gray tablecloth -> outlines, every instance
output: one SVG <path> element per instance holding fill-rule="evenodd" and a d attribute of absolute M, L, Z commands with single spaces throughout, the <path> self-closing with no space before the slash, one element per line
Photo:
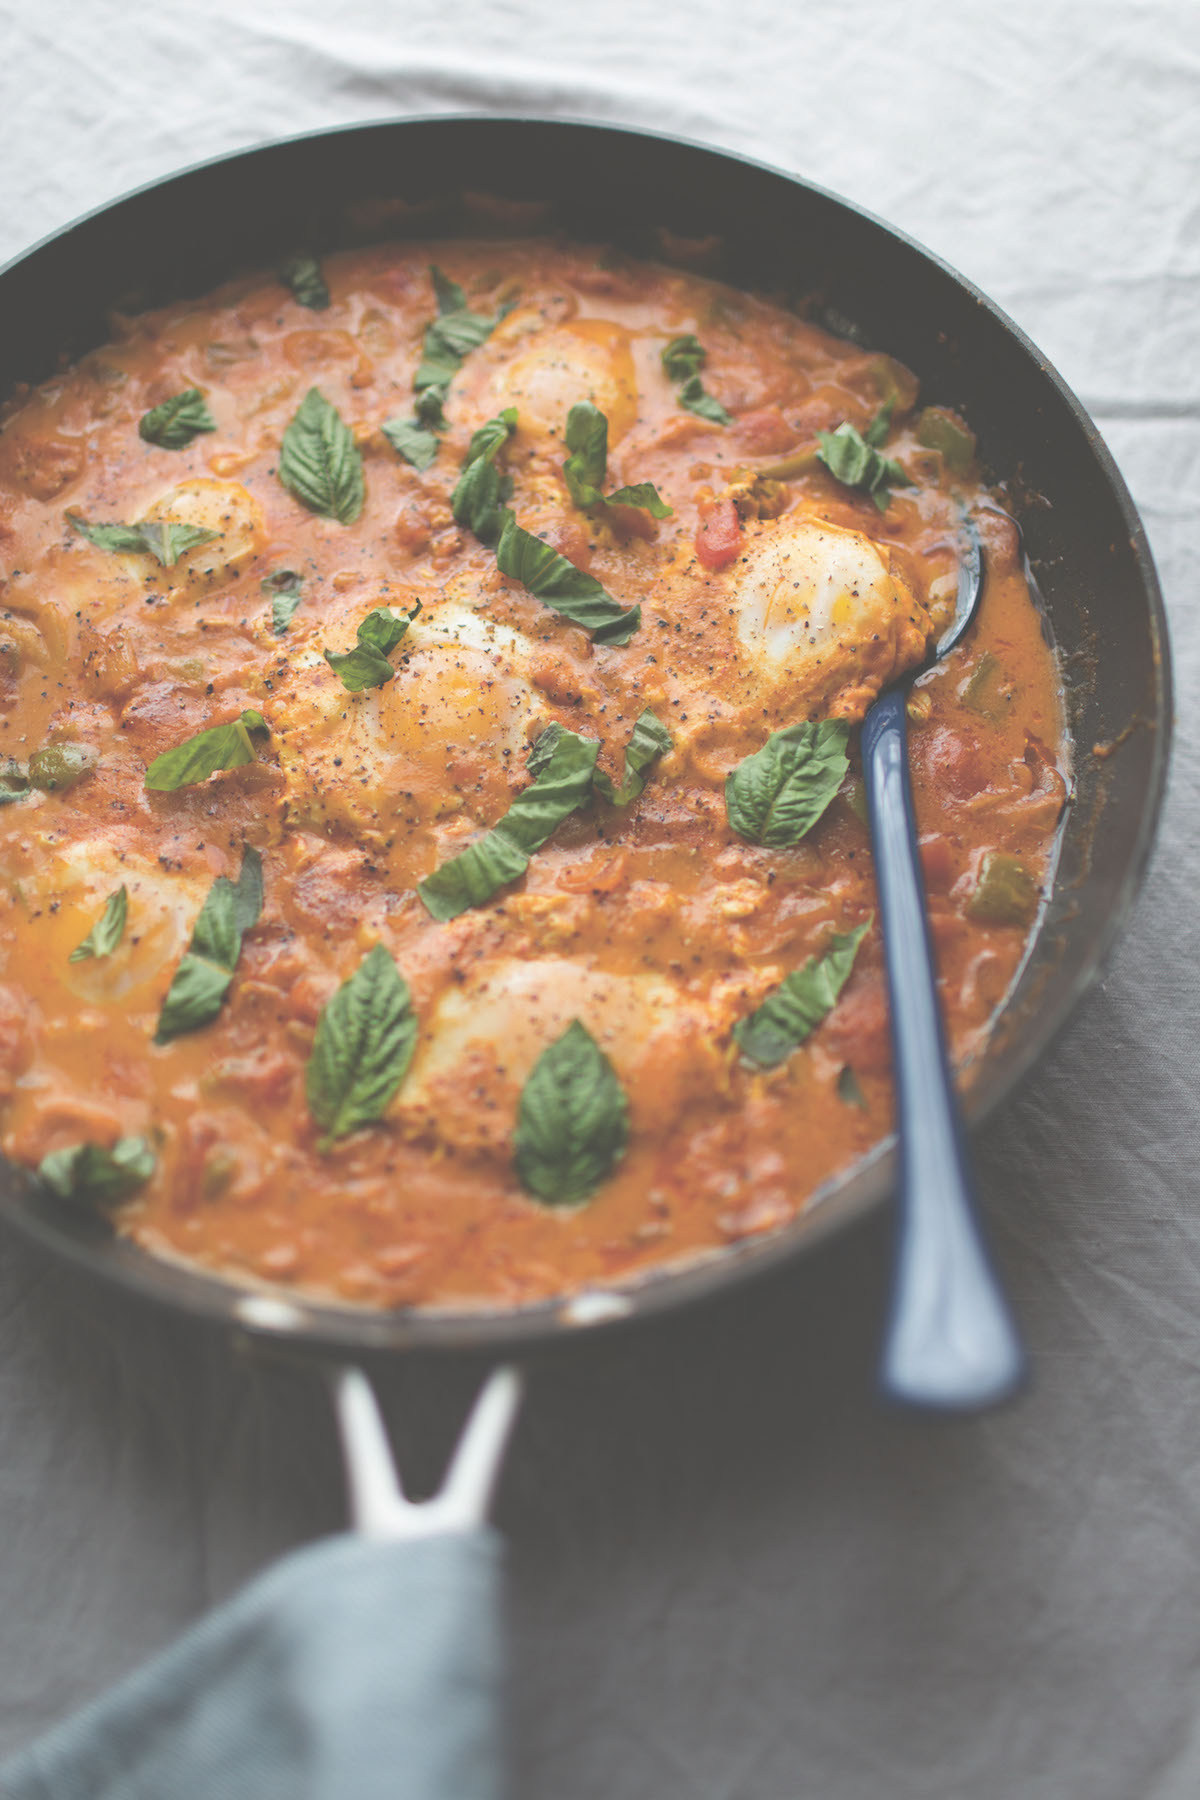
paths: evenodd
<path fill-rule="evenodd" d="M 1171 0 L 1035 0 L 728 6 L 607 0 L 557 8 L 531 0 L 208 0 L 11 0 L 0 12 L 0 255 L 120 190 L 206 154 L 310 126 L 413 110 L 547 110 L 675 128 L 787 164 L 889 217 L 980 282 L 1039 343 L 1098 418 L 1143 511 L 1173 614 L 1181 711 L 1171 795 L 1150 882 L 1111 971 L 1053 1054 L 977 1142 L 983 1187 L 1002 1262 L 1037 1363 L 1036 1391 L 1015 1410 L 968 1425 L 938 1426 L 881 1416 L 869 1398 L 887 1250 L 884 1221 L 871 1222 L 765 1288 L 540 1369 L 501 1499 L 513 1553 L 518 1784 L 522 1800 L 1170 1800 L 1200 1793 L 1200 1129 L 1194 1098 L 1200 1030 L 1196 553 L 1200 455 L 1200 9 Z M 0 1245 L 0 1752 L 11 1750 L 141 1659 L 277 1552 L 341 1521 L 340 1484 L 324 1397 L 295 1377 L 248 1368 L 200 1329 L 98 1293 L 5 1235 Z M 469 1368 L 408 1364 L 382 1384 L 411 1465 L 433 1474 L 474 1378 Z"/>

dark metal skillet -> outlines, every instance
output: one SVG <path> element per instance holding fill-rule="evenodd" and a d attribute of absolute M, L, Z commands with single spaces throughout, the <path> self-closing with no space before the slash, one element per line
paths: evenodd
<path fill-rule="evenodd" d="M 432 118 L 322 132 L 207 163 L 132 194 L 70 226 L 0 271 L 0 398 L 106 339 L 109 306 L 151 305 L 206 291 L 241 266 L 259 266 L 299 244 L 323 249 L 406 232 L 431 235 L 481 229 L 461 195 L 479 189 L 543 207 L 513 213 L 518 229 L 558 229 L 666 259 L 718 238 L 705 270 L 739 286 L 814 297 L 827 322 L 851 322 L 864 341 L 899 358 L 917 373 L 926 399 L 961 409 L 977 432 L 989 477 L 1006 481 L 1062 659 L 1076 756 L 1076 800 L 1066 823 L 1057 881 L 1021 977 L 981 1058 L 964 1074 L 967 1121 L 990 1112 L 1045 1048 L 1098 970 L 1131 908 L 1150 851 L 1166 776 L 1172 692 L 1164 612 L 1143 530 L 1119 475 L 1085 412 L 1027 340 L 978 291 L 909 240 L 834 196 L 758 164 L 680 141 L 581 123 Z M 138 1293 L 202 1316 L 327 1349 L 480 1348 L 499 1350 L 653 1315 L 779 1265 L 888 1195 L 894 1177 L 890 1147 L 883 1147 L 823 1189 L 790 1227 L 608 1293 L 531 1309 L 387 1314 L 256 1290 L 155 1259 L 85 1218 L 34 1199 L 21 1172 L 0 1168 L 0 1212 L 53 1250 Z M 1122 740 L 1118 754 L 1098 760 L 1088 747 Z"/>

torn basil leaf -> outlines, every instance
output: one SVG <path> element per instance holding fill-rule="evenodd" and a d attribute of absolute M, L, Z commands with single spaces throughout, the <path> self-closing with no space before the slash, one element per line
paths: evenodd
<path fill-rule="evenodd" d="M 359 519 L 363 508 L 365 492 L 361 455 L 353 435 L 334 406 L 315 387 L 310 389 L 283 435 L 278 466 L 279 477 L 284 486 L 309 510 L 348 525 Z"/>
<path fill-rule="evenodd" d="M 593 577 L 580 570 L 543 541 L 518 526 L 513 512 L 507 511 L 496 551 L 497 565 L 503 573 L 517 580 L 540 600 L 569 621 L 591 631 L 596 642 L 615 645 L 626 645 L 641 623 L 641 607 L 622 608 Z"/>
<path fill-rule="evenodd" d="M 483 544 L 492 545 L 498 540 L 505 518 L 502 502 L 508 498 L 512 484 L 495 468 L 495 458 L 516 427 L 518 414 L 516 407 L 508 407 L 474 433 L 456 485 L 451 497 L 451 506 L 455 519 L 466 526 Z"/>
<path fill-rule="evenodd" d="M 607 417 L 593 403 L 584 401 L 574 405 L 568 414 L 565 437 L 570 454 L 561 467 L 573 503 L 584 511 L 618 504 L 645 509 L 656 519 L 671 516 L 672 509 L 663 503 L 653 483 L 645 482 L 624 487 L 607 496 L 601 491 L 607 475 Z"/>
<path fill-rule="evenodd" d="M 387 421 L 381 427 L 383 433 L 398 454 L 421 472 L 429 468 L 435 459 L 439 448 L 439 440 L 436 433 L 414 420 L 407 420 L 398 417 Z"/>
<path fill-rule="evenodd" d="M 163 448 L 176 450 L 186 447 L 198 435 L 216 430 L 216 424 L 200 389 L 193 387 L 180 392 L 145 413 L 139 423 L 139 433 L 143 440 Z"/>
<path fill-rule="evenodd" d="M 485 901 L 525 872 L 531 855 L 543 845 L 561 822 L 590 799 L 599 744 L 558 726 L 548 757 L 538 753 L 546 734 L 535 744 L 530 760 L 537 765 L 534 782 L 519 794 L 497 825 L 418 884 L 418 893 L 429 914 L 443 922 Z"/>
<path fill-rule="evenodd" d="M 219 1013 L 232 979 L 240 953 L 243 935 L 256 923 L 262 911 L 263 885 L 260 853 L 247 845 L 236 884 L 221 875 L 214 883 L 197 918 L 189 948 L 177 968 L 161 1010 L 154 1041 L 159 1045 L 211 1023 Z"/>
<path fill-rule="evenodd" d="M 374 608 L 358 626 L 356 647 L 345 653 L 324 651 L 325 659 L 348 691 L 355 692 L 382 685 L 394 678 L 395 670 L 388 657 L 405 635 L 412 621 L 421 610 L 419 602 L 407 617 L 401 618 L 385 607 Z"/>
<path fill-rule="evenodd" d="M 677 397 L 681 406 L 713 423 L 724 426 L 732 424 L 732 417 L 722 405 L 705 390 L 698 375 L 693 375 L 680 386 Z"/>
<path fill-rule="evenodd" d="M 897 461 L 882 456 L 876 446 L 886 438 L 892 410 L 890 404 L 879 411 L 864 437 L 848 422 L 843 422 L 835 432 L 819 431 L 818 459 L 841 485 L 868 493 L 882 513 L 889 506 L 891 486 L 912 486 L 906 471 Z"/>
<path fill-rule="evenodd" d="M 674 382 L 683 382 L 698 374 L 707 360 L 707 353 L 695 334 L 683 334 L 671 340 L 661 352 L 661 362 L 668 379 Z"/>
<path fill-rule="evenodd" d="M 872 923 L 870 919 L 849 933 L 832 935 L 829 949 L 821 958 L 809 958 L 800 970 L 791 972 L 755 1011 L 735 1026 L 733 1034 L 745 1059 L 762 1068 L 775 1068 L 801 1045 L 832 1009 L 852 971 L 859 944 Z"/>
<path fill-rule="evenodd" d="M 465 291 L 460 285 L 452 280 L 436 265 L 430 265 L 430 274 L 439 314 L 443 316 L 468 309 Z"/>
<path fill-rule="evenodd" d="M 578 1018 L 541 1054 L 522 1090 L 514 1142 L 516 1168 L 524 1187 L 545 1205 L 574 1205 L 585 1200 L 608 1178 L 626 1150 L 629 1132 L 627 1099 L 611 1063 Z"/>
<path fill-rule="evenodd" d="M 320 1014 L 305 1077 L 309 1112 L 324 1134 L 320 1147 L 380 1118 L 411 1064 L 418 1032 L 408 986 L 387 949 L 380 943 L 369 952 L 356 971 L 338 990 Z"/>
<path fill-rule="evenodd" d="M 94 545 L 109 552 L 125 554 L 151 554 L 165 567 L 173 566 L 181 555 L 191 549 L 216 538 L 219 534 L 211 530 L 174 521 L 143 521 L 137 524 L 103 523 L 89 524 L 76 515 L 68 513 L 67 518 L 72 528 Z"/>
<path fill-rule="evenodd" d="M 646 708 L 636 721 L 625 754 L 623 779 L 620 788 L 615 787 L 610 778 L 603 770 L 597 769 L 594 776 L 595 789 L 611 804 L 623 807 L 640 796 L 645 788 L 650 769 L 659 758 L 673 747 L 673 741 L 668 730 L 657 718 L 651 709 Z"/>
<path fill-rule="evenodd" d="M 249 733 L 269 731 L 265 721 L 257 709 L 246 709 L 233 722 L 205 730 L 162 753 L 147 768 L 144 785 L 151 790 L 167 792 L 202 781 L 218 770 L 227 770 L 246 765 L 256 760 Z"/>
<path fill-rule="evenodd" d="M 551 721 L 533 742 L 526 758 L 526 767 L 531 776 L 537 777 L 548 767 L 558 740 L 566 733 L 566 728 L 556 721 Z"/>
<path fill-rule="evenodd" d="M 281 569 L 266 577 L 260 584 L 261 590 L 271 597 L 272 627 L 276 635 L 284 634 L 302 601 L 302 577 L 298 572 L 288 569 Z"/>
<path fill-rule="evenodd" d="M 280 268 L 280 277 L 291 290 L 294 297 L 299 303 L 312 310 L 325 310 L 330 304 L 330 294 L 319 262 L 310 255 L 298 255 L 287 258 Z"/>
<path fill-rule="evenodd" d="M 109 1149 L 93 1144 L 82 1144 L 48 1154 L 39 1165 L 37 1176 L 49 1190 L 63 1200 L 102 1207 L 113 1206 L 130 1196 L 153 1175 L 157 1162 L 147 1139 L 139 1136 L 122 1138 Z"/>
<path fill-rule="evenodd" d="M 848 723 L 837 719 L 789 726 L 772 734 L 761 750 L 744 759 L 726 778 L 725 795 L 728 820 L 732 829 L 751 843 L 777 849 L 795 844 L 816 824 L 835 796 L 847 770 Z"/>
<path fill-rule="evenodd" d="M 100 958 L 110 956 L 122 939 L 126 926 L 128 895 L 126 885 L 122 886 L 108 897 L 102 915 L 86 937 L 70 954 L 68 961 L 73 963 L 91 958 Z"/>

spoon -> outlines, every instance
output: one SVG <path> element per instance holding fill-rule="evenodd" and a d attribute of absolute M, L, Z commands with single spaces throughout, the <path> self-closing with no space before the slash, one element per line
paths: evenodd
<path fill-rule="evenodd" d="M 914 672 L 880 695 L 866 714 L 862 729 L 862 754 L 888 978 L 900 1153 L 899 1202 L 893 1288 L 879 1374 L 885 1396 L 912 1407 L 967 1412 L 995 1404 L 1012 1395 L 1025 1379 L 1025 1356 L 985 1246 L 974 1200 L 964 1131 L 953 1084 L 936 985 L 908 767 L 906 706 Z M 982 588 L 982 561 L 978 533 L 964 516 L 970 546 L 960 569 L 955 617 L 921 667 L 930 668 L 958 643 L 975 616 Z"/>

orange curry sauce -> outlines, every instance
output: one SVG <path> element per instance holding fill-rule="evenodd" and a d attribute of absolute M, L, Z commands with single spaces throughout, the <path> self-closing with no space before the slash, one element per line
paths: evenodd
<path fill-rule="evenodd" d="M 916 661 L 953 595 L 966 504 L 986 547 L 986 598 L 969 640 L 916 685 L 910 706 L 913 778 L 946 1017 L 957 1058 L 977 1051 L 1026 951 L 1031 914 L 996 924 L 971 914 L 989 852 L 1019 858 L 1038 889 L 1047 883 L 1066 786 L 1060 679 L 1022 573 L 1016 533 L 977 476 L 919 439 L 923 403 L 908 372 L 769 303 L 691 274 L 549 240 L 374 247 L 325 259 L 330 306 L 306 309 L 272 272 L 230 282 L 207 300 L 115 322 L 113 342 L 9 406 L 0 438 L 0 757 L 22 767 L 45 745 L 84 746 L 87 771 L 65 788 L 32 787 L 0 810 L 0 1078 L 4 1153 L 27 1166 L 66 1146 L 143 1134 L 155 1148 L 156 1173 L 116 1214 L 119 1228 L 164 1255 L 375 1306 L 525 1303 L 603 1283 L 781 1226 L 890 1129 L 892 1101 L 882 948 L 876 919 L 839 1001 L 805 1044 L 770 1073 L 744 1065 L 731 1029 L 785 978 L 876 909 L 857 762 L 821 820 L 795 847 L 760 848 L 730 829 L 723 781 L 772 732 L 801 719 L 860 718 L 882 682 Z M 622 809 L 597 799 L 562 822 L 519 880 L 447 923 L 428 915 L 415 884 L 495 823 L 529 781 L 524 754 L 549 722 L 601 740 L 600 764 L 618 783 L 633 721 L 649 706 L 674 739 L 639 799 Z M 609 1056 L 629 1100 L 630 1145 L 611 1175 L 582 1206 L 540 1205 L 518 1180 L 511 1147 L 521 1088 L 540 1052 L 578 1017 Z M 416 1057 L 382 1119 L 321 1149 L 304 1079 L 320 1009 L 380 942 L 409 983 L 420 1032 Z M 474 430 L 508 405 L 519 421 L 500 458 L 518 519 L 643 617 L 628 646 L 603 646 L 499 570 L 448 503 Z M 237 877 L 244 844 L 261 851 L 266 897 L 215 1022 L 163 1044 L 152 1041 L 164 997 L 215 876 Z M 413 379 L 435 306 L 433 261 L 498 325 L 461 363 L 444 400 L 448 428 L 424 473 L 399 456 L 379 427 L 413 412 Z M 281 436 L 314 385 L 351 428 L 363 461 L 365 505 L 351 525 L 309 511 L 279 481 Z M 674 515 L 580 510 L 561 477 L 567 410 L 590 398 L 609 419 L 608 487 L 653 481 Z M 144 772 L 159 753 L 252 707 L 266 720 L 252 762 L 167 793 L 147 790 Z M 833 636 L 790 662 L 786 634 L 759 658 L 752 633 L 775 630 L 793 544 L 809 561 L 835 550 Z M 908 473 L 882 509 L 803 452 L 845 420 L 864 432 L 887 400 L 894 408 L 883 451 Z M 372 607 L 407 611 L 423 603 L 383 686 L 348 693 L 321 653 L 347 650 Z M 70 527 L 68 513 L 88 522 L 171 518 L 217 531 L 173 564 L 101 548 Z M 732 418 L 721 425 L 686 409 L 660 358 L 667 341 L 688 332 L 704 345 L 703 387 Z M 217 426 L 170 450 L 138 436 L 145 411 L 195 386 Z M 122 883 L 129 893 L 126 932 L 111 956 L 68 961 Z M 282 568 L 302 576 L 300 606 L 278 634 L 263 580 Z"/>

